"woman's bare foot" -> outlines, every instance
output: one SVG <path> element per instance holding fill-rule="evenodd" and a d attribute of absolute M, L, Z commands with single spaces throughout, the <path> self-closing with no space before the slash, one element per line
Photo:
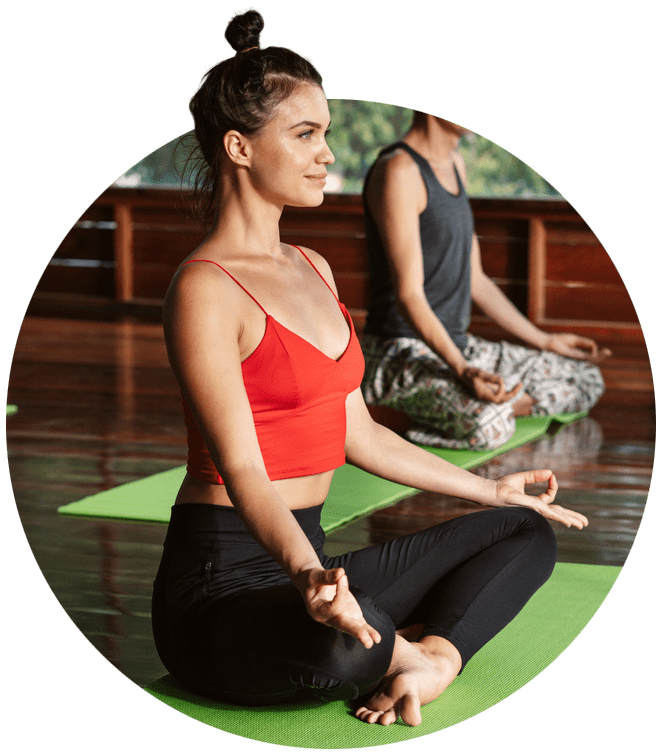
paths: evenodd
<path fill-rule="evenodd" d="M 393 724 L 400 716 L 407 725 L 416 726 L 421 723 L 421 707 L 437 698 L 457 676 L 461 668 L 462 660 L 456 648 L 447 639 L 436 637 L 425 637 L 419 642 L 408 642 L 401 635 L 397 635 L 391 664 L 386 675 L 366 704 L 356 710 L 355 715 L 363 721 L 385 725 Z"/>
<path fill-rule="evenodd" d="M 396 630 L 396 634 L 402 637 L 408 641 L 408 642 L 417 641 L 424 627 L 424 624 L 420 623 L 416 624 Z"/>

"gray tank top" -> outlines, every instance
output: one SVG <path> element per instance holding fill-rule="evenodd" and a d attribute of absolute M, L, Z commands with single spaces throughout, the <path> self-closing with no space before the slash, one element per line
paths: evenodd
<path fill-rule="evenodd" d="M 424 269 L 424 290 L 429 304 L 458 348 L 463 351 L 467 345 L 466 331 L 469 326 L 471 309 L 470 280 L 470 257 L 474 224 L 470 203 L 457 171 L 459 195 L 453 195 L 442 187 L 428 162 L 407 144 L 399 141 L 381 151 L 378 158 L 396 149 L 403 149 L 413 158 L 419 167 L 427 193 L 427 206 L 419 217 Z M 385 338 L 419 337 L 401 316 L 397 308 L 389 267 L 378 229 L 369 212 L 365 197 L 367 184 L 371 177 L 371 170 L 365 180 L 364 204 L 369 267 L 369 301 L 365 332 Z"/>

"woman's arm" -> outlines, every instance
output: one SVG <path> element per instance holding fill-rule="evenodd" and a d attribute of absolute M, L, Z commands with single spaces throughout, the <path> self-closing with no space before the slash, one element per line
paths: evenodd
<path fill-rule="evenodd" d="M 397 434 L 373 421 L 364 402 L 360 390 L 356 390 L 347 398 L 347 432 L 345 448 L 347 460 L 352 464 L 379 477 L 426 491 L 442 493 L 471 501 L 489 507 L 522 506 L 534 509 L 547 518 L 581 529 L 589 523 L 582 515 L 552 503 L 557 493 L 557 483 L 554 475 L 549 469 L 523 472 L 493 480 L 486 479 L 458 467 L 402 438 Z M 529 496 L 524 493 L 525 484 L 548 482 L 546 492 L 536 496 Z"/>
<path fill-rule="evenodd" d="M 499 376 L 468 366 L 465 359 L 428 303 L 424 289 L 423 255 L 419 227 L 419 216 L 426 206 L 426 192 L 417 165 L 405 154 L 399 154 L 377 163 L 367 188 L 367 201 L 370 212 L 377 226 L 387 257 L 398 307 L 402 316 L 418 336 L 424 342 L 448 364 L 458 379 L 480 399 L 500 403 L 509 399 L 518 391 L 518 385 L 507 393 L 503 381 Z"/>
<path fill-rule="evenodd" d="M 240 338 L 243 328 L 242 312 L 247 303 L 241 299 L 240 290 L 217 267 L 199 264 L 188 265 L 178 273 L 166 296 L 164 311 L 164 329 L 169 359 L 183 395 L 190 407 L 212 459 L 223 479 L 229 497 L 249 532 L 274 560 L 281 565 L 301 593 L 313 618 L 353 635 L 368 647 L 380 638 L 367 624 L 348 590 L 343 569 L 323 570 L 314 549 L 285 503 L 268 477 L 260 450 L 248 399 L 242 379 Z"/>
<path fill-rule="evenodd" d="M 242 379 L 239 339 L 242 329 L 242 311 L 245 305 L 240 296 L 240 290 L 215 266 L 198 263 L 181 269 L 167 294 L 164 310 L 164 329 L 169 359 L 183 395 L 189 405 L 213 461 L 224 480 L 228 495 L 250 531 L 291 576 L 319 561 L 305 537 L 298 537 L 293 516 L 268 478 L 256 435 L 251 410 Z M 286 531 L 286 538 L 278 535 Z"/>

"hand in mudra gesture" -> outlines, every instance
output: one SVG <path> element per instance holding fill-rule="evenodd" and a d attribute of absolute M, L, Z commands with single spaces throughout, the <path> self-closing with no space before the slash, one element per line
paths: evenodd
<path fill-rule="evenodd" d="M 550 336 L 546 349 L 554 352 L 562 356 L 597 363 L 611 355 L 611 351 L 608 348 L 600 349 L 595 341 L 592 339 L 568 333 L 558 333 Z"/>
<path fill-rule="evenodd" d="M 308 613 L 316 621 L 350 635 L 354 637 L 368 648 L 381 641 L 380 634 L 366 622 L 359 605 L 349 589 L 348 580 L 343 567 L 330 570 L 311 569 L 305 574 L 306 584 L 303 593 Z"/>
<path fill-rule="evenodd" d="M 475 367 L 467 367 L 459 374 L 459 379 L 480 401 L 489 401 L 498 404 L 506 402 L 515 396 L 522 387 L 522 382 L 507 392 L 504 381 L 501 376 L 486 371 Z"/>
<path fill-rule="evenodd" d="M 568 527 L 574 526 L 580 529 L 588 525 L 588 520 L 583 515 L 553 503 L 558 490 L 557 480 L 551 470 L 535 470 L 516 473 L 504 476 L 496 480 L 496 506 L 522 506 L 530 508 L 541 514 L 546 518 L 563 524 Z M 525 485 L 548 481 L 546 492 L 536 495 L 529 495 L 525 493 Z"/>

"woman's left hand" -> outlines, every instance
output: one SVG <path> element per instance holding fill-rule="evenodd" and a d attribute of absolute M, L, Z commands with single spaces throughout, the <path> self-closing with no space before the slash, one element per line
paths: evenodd
<path fill-rule="evenodd" d="M 496 506 L 522 506 L 533 509 L 548 519 L 559 522 L 569 527 L 573 526 L 581 529 L 588 525 L 588 520 L 583 515 L 553 503 L 558 490 L 557 480 L 552 470 L 535 470 L 516 473 L 504 476 L 495 480 L 496 488 Z M 525 493 L 525 485 L 548 481 L 546 492 L 534 496 Z"/>
<path fill-rule="evenodd" d="M 348 579 L 343 568 L 339 567 L 331 570 L 315 569 L 306 570 L 299 575 L 299 585 L 309 614 L 316 621 L 354 637 L 368 649 L 382 640 L 380 634 L 366 622 L 359 604 L 349 589 Z"/>

